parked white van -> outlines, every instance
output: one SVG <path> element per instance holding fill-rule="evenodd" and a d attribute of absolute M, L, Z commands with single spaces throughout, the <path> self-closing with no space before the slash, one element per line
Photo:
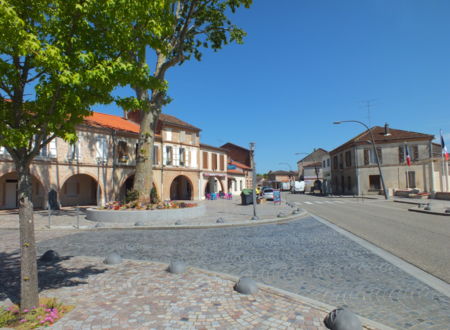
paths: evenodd
<path fill-rule="evenodd" d="M 303 181 L 295 181 L 291 190 L 291 193 L 295 194 L 298 193 L 305 193 L 305 182 Z"/>

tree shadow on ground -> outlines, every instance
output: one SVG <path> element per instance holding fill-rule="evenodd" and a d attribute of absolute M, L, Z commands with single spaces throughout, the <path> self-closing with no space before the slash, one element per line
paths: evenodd
<path fill-rule="evenodd" d="M 61 265 L 61 261 L 68 260 L 73 257 L 61 257 L 58 261 L 48 262 L 42 262 L 38 260 L 38 270 L 39 292 L 48 289 L 55 289 L 63 287 L 68 287 L 86 284 L 88 276 L 104 273 L 107 269 L 101 269 L 94 266 L 87 266 L 80 268 L 68 268 Z M 20 256 L 18 252 L 14 252 L 10 253 L 0 252 L 0 302 L 8 298 L 15 304 L 20 303 Z"/>

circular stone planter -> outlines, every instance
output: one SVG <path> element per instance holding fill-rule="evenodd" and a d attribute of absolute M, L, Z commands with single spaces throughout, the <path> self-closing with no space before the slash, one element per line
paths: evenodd
<path fill-rule="evenodd" d="M 203 204 L 199 204 L 194 207 L 174 209 L 141 210 L 109 210 L 87 209 L 86 214 L 86 219 L 88 220 L 109 223 L 118 223 L 134 225 L 137 221 L 144 225 L 149 225 L 156 220 L 164 219 L 169 223 L 176 221 L 196 218 L 202 216 L 206 213 L 206 206 Z"/>

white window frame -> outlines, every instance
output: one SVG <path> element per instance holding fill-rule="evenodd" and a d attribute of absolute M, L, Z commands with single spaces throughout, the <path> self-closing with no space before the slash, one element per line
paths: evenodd
<path fill-rule="evenodd" d="M 103 162 L 107 161 L 108 152 L 107 147 L 107 141 L 105 136 L 101 136 L 97 137 L 95 146 L 96 152 L 96 158 L 97 162 Z"/>
<path fill-rule="evenodd" d="M 69 146 L 68 150 L 67 159 L 70 161 L 79 160 L 81 159 L 80 154 L 80 143 L 78 139 L 75 143 L 70 143 Z"/>

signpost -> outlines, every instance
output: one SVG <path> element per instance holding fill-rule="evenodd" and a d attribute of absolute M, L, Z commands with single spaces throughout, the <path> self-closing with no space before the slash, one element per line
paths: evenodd
<path fill-rule="evenodd" d="M 281 204 L 281 191 L 279 190 L 273 190 L 273 198 L 274 204 Z"/>

